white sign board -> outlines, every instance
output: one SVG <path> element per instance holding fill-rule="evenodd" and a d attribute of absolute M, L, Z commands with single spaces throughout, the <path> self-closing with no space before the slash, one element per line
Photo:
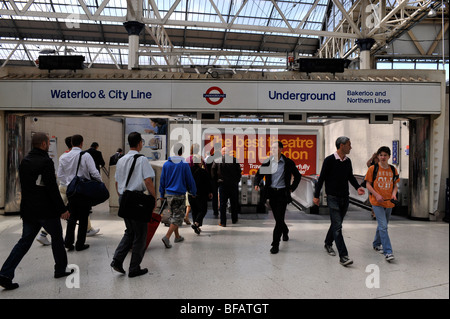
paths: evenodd
<path fill-rule="evenodd" d="M 129 111 L 209 111 L 274 112 L 307 111 L 345 113 L 368 113 L 379 112 L 400 113 L 438 114 L 441 110 L 441 83 L 368 82 L 300 81 L 237 81 L 125 80 L 27 80 L 25 81 L 0 81 L 0 109 L 41 110 L 71 110 L 108 111 L 112 110 Z"/>

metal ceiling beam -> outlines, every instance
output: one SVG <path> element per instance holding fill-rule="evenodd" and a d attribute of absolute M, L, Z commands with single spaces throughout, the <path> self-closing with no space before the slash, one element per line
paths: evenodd
<path fill-rule="evenodd" d="M 225 29 L 245 31 L 252 31 L 272 33 L 282 33 L 288 35 L 306 35 L 322 37 L 355 38 L 355 39 L 359 37 L 355 34 L 341 32 L 337 32 L 313 30 L 301 29 L 293 31 L 286 27 L 272 27 L 252 25 L 246 25 L 231 23 L 223 23 L 195 21 L 173 20 L 168 20 L 164 22 L 162 18 L 156 18 L 144 17 L 142 22 L 149 25 L 180 26 L 206 28 Z M 69 14 L 65 13 L 31 11 L 21 12 L 15 12 L 14 10 L 4 9 L 0 9 L 0 15 L 10 15 L 16 17 L 30 17 L 56 19 L 70 19 Z M 122 23 L 126 21 L 125 17 L 117 16 L 110 16 L 100 15 L 95 17 L 84 14 L 80 14 L 77 20 L 84 21 L 88 21 L 93 20 L 97 21 Z"/>
<path fill-rule="evenodd" d="M 361 38 L 363 36 L 361 32 L 358 27 L 353 20 L 349 15 L 346 9 L 345 9 L 340 1 L 341 0 L 332 0 L 333 2 L 336 6 L 341 12 L 344 18 L 345 18 L 352 28 L 353 32 L 356 33 L 357 36 Z"/>
<path fill-rule="evenodd" d="M 275 1 L 276 0 L 271 0 L 271 1 L 273 5 L 280 15 L 288 28 L 289 29 L 291 33 L 295 33 L 295 31 L 292 27 L 291 25 L 286 18 L 284 14 Z"/>
<path fill-rule="evenodd" d="M 373 0 L 363 1 L 356 1 L 335 27 L 333 31 L 342 32 L 349 26 L 353 31 L 355 26 L 365 26 L 368 19 L 372 18 L 373 22 L 368 31 L 364 30 L 365 35 L 360 38 L 372 38 L 377 41 L 371 50 L 372 54 L 376 54 L 385 44 L 409 30 L 423 19 L 432 6 L 438 5 L 442 1 L 430 0 L 417 0 L 413 2 L 406 0 L 397 0 L 393 1 L 379 0 Z M 336 48 L 335 41 L 336 37 L 328 37 L 323 42 L 317 56 L 325 58 L 332 58 L 338 56 L 342 58 L 350 58 L 354 57 L 358 51 L 358 47 L 354 42 L 354 38 L 350 37 L 346 39 L 343 38 L 340 46 Z M 330 0 L 338 6 L 338 0 Z"/>
<path fill-rule="evenodd" d="M 225 50 L 193 49 L 184 49 L 186 48 L 179 49 L 175 48 L 171 51 L 161 51 L 159 47 L 151 47 L 147 46 L 143 47 L 140 47 L 139 55 L 146 56 L 181 55 L 192 56 L 217 55 L 225 56 L 223 55 L 232 56 L 251 56 L 274 57 L 284 57 L 287 55 L 283 52 L 243 52 L 239 50 Z M 2 43 L 6 44 L 19 45 L 23 43 L 27 45 L 42 46 L 68 46 L 76 48 L 78 47 L 83 48 L 85 47 L 90 48 L 103 48 L 107 47 L 111 49 L 126 50 L 129 46 L 126 44 L 119 44 L 85 43 L 74 42 L 70 43 L 65 42 L 30 40 L 12 40 L 2 39 Z"/>

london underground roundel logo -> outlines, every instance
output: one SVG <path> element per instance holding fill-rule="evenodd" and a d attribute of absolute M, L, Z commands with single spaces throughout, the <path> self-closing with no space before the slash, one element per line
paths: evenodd
<path fill-rule="evenodd" d="M 226 96 L 221 88 L 214 86 L 215 87 L 210 87 L 203 96 L 209 104 L 213 105 L 217 105 L 221 103 Z"/>

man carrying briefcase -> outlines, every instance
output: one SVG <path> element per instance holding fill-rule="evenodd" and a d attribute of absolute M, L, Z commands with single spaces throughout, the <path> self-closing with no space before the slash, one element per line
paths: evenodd
<path fill-rule="evenodd" d="M 134 191 L 148 191 L 152 197 L 156 198 L 155 190 L 152 178 L 156 177 L 154 171 L 145 156 L 136 157 L 135 167 L 127 185 L 127 178 L 136 154 L 140 152 L 143 147 L 143 141 L 140 133 L 133 132 L 129 134 L 128 139 L 130 150 L 127 154 L 120 158 L 116 166 L 116 171 L 115 176 L 116 182 L 116 186 L 119 196 L 119 203 L 125 190 Z M 144 256 L 146 244 L 147 230 L 147 222 L 135 219 L 124 218 L 126 229 L 124 235 L 115 252 L 111 266 L 115 270 L 121 273 L 125 274 L 123 267 L 124 260 L 129 250 L 132 249 L 132 253 L 128 277 L 134 277 L 146 274 L 148 270 L 147 268 L 141 269 L 140 264 Z"/>

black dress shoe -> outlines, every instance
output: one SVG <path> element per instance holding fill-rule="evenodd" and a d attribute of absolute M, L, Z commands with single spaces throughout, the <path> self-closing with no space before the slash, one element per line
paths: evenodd
<path fill-rule="evenodd" d="M 72 270 L 68 272 L 67 271 L 60 273 L 56 273 L 54 274 L 54 278 L 59 278 L 66 277 L 73 273 L 74 271 L 74 269 L 70 269 Z"/>
<path fill-rule="evenodd" d="M 192 224 L 191 227 L 197 235 L 200 235 L 200 230 L 198 225 L 194 224 Z"/>
<path fill-rule="evenodd" d="M 4 287 L 5 290 L 12 290 L 17 288 L 20 286 L 16 283 L 13 283 L 11 279 L 7 277 L 0 275 L 0 286 Z"/>
<path fill-rule="evenodd" d="M 116 271 L 123 274 L 127 273 L 124 271 L 126 270 L 124 270 L 122 265 L 120 265 L 113 260 L 111 264 L 111 267 Z"/>
<path fill-rule="evenodd" d="M 90 246 L 87 244 L 82 245 L 84 246 L 78 247 L 79 246 L 75 247 L 76 251 L 81 251 L 89 248 Z"/>
<path fill-rule="evenodd" d="M 146 268 L 142 269 L 140 269 L 129 273 L 128 277 L 132 278 L 135 277 L 143 275 L 147 273 L 148 273 L 148 269 Z"/>
<path fill-rule="evenodd" d="M 270 251 L 272 254 L 277 254 L 279 251 L 279 247 L 277 246 L 272 246 L 272 249 L 271 247 Z"/>
<path fill-rule="evenodd" d="M 283 233 L 282 240 L 284 241 L 288 241 L 289 239 L 288 233 L 284 234 Z"/>

